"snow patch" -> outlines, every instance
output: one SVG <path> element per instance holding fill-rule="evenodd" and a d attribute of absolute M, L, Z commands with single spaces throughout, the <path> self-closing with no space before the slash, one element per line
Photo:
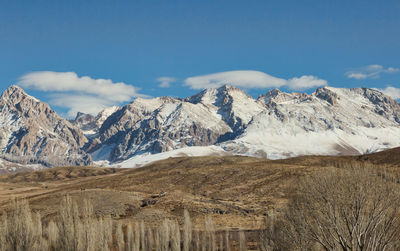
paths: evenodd
<path fill-rule="evenodd" d="M 195 146 L 193 147 L 188 147 L 160 153 L 156 154 L 146 154 L 138 155 L 124 161 L 117 163 L 113 163 L 111 164 L 104 161 L 96 161 L 95 163 L 100 166 L 112 167 L 129 168 L 135 168 L 149 164 L 156 161 L 167 159 L 172 157 L 195 156 L 218 156 L 231 155 L 220 147 L 216 146 L 208 146 L 204 147 L 200 146 Z"/>

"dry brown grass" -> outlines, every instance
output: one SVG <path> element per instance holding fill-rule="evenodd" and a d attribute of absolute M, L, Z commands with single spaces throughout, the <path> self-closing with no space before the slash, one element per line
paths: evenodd
<path fill-rule="evenodd" d="M 50 218 L 56 213 L 56 207 L 65 193 L 74 198 L 85 196 L 91 199 L 96 213 L 134 221 L 144 220 L 147 224 L 152 221 L 156 224 L 163 218 L 176 219 L 183 224 L 184 208 L 190 213 L 193 226 L 201 225 L 207 215 L 212 215 L 217 230 L 227 227 L 233 229 L 254 229 L 268 211 L 275 208 L 284 206 L 293 189 L 293 185 L 299 177 L 313 171 L 318 167 L 299 166 L 277 163 L 261 159 L 242 157 L 200 157 L 198 158 L 182 158 L 170 159 L 141 168 L 110 171 L 105 175 L 103 169 L 99 171 L 102 175 L 93 176 L 89 175 L 62 175 L 63 179 L 51 180 L 53 173 L 70 173 L 70 169 L 65 171 L 61 168 L 44 170 L 39 173 L 22 173 L 0 177 L 0 205 L 5 205 L 11 196 L 28 199 L 33 209 L 41 211 L 44 216 Z M 92 168 L 81 168 L 74 173 L 84 173 L 93 172 Z"/>
<path fill-rule="evenodd" d="M 154 250 L 165 250 L 180 243 L 183 250 L 219 250 L 221 245 L 227 250 L 232 250 L 232 246 L 240 249 L 240 236 L 245 237 L 247 247 L 254 250 L 257 246 L 258 231 L 266 216 L 283 212 L 291 199 L 296 193 L 299 181 L 320 172 L 324 173 L 342 168 L 348 164 L 364 168 L 381 162 L 382 156 L 376 161 L 372 161 L 373 155 L 366 157 L 327 157 L 309 156 L 276 161 L 236 156 L 180 158 L 167 159 L 138 169 L 120 169 L 81 167 L 73 167 L 49 169 L 36 172 L 0 176 L 0 215 L 8 206 L 11 197 L 26 198 L 34 212 L 39 212 L 46 227 L 42 232 L 50 247 L 61 245 L 56 241 L 64 231 L 58 223 L 59 206 L 67 194 L 72 201 L 76 201 L 77 208 L 85 209 L 86 215 L 93 214 L 95 219 L 103 219 L 103 224 L 107 224 L 108 215 L 114 222 L 112 228 L 114 239 L 113 246 L 122 245 L 128 250 L 151 246 Z M 385 166 L 379 165 L 375 168 L 398 172 L 395 162 L 385 161 Z M 86 240 L 90 240 L 91 230 L 83 228 L 77 232 L 87 232 Z M 85 205 L 81 198 L 87 198 L 91 206 Z M 103 246 L 108 237 L 102 235 L 103 241 Z M 69 221 L 73 221 L 73 211 L 70 216 Z M 272 245 L 274 240 L 270 239 L 268 245 Z M 381 176 L 385 177 L 385 173 L 381 171 Z M 241 235 L 239 230 L 246 230 Z"/>

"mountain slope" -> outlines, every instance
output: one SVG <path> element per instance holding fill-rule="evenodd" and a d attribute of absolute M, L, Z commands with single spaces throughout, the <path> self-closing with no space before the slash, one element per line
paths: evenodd
<path fill-rule="evenodd" d="M 14 162 L 23 163 L 39 163 L 47 166 L 62 165 L 85 165 L 91 162 L 90 156 L 83 151 L 83 148 L 88 141 L 81 131 L 59 116 L 46 104 L 28 95 L 20 88 L 16 86 L 12 86 L 3 92 L 0 98 L 0 126 L 2 129 L 0 132 L 0 157 Z"/>
<path fill-rule="evenodd" d="M 259 98 L 258 102 L 266 108 L 263 112 L 255 116 L 242 135 L 232 141 L 223 144 L 225 150 L 240 154 L 265 156 L 269 158 L 279 158 L 313 154 L 322 155 L 354 155 L 374 152 L 400 145 L 400 128 L 399 124 L 400 106 L 396 101 L 378 91 L 364 88 L 346 89 L 327 87 L 319 88 L 312 95 L 294 93 L 290 94 L 274 90 Z"/>
<path fill-rule="evenodd" d="M 90 149 L 95 159 L 116 161 L 123 160 L 146 153 L 153 154 L 193 146 L 201 146 L 218 145 L 231 154 L 235 154 L 266 157 L 276 159 L 304 155 L 355 155 L 373 152 L 393 147 L 400 146 L 400 104 L 376 90 L 364 88 L 349 89 L 328 87 L 320 88 L 310 95 L 303 93 L 284 93 L 275 88 L 256 100 L 246 94 L 241 90 L 227 85 L 216 89 L 207 89 L 194 96 L 184 99 L 166 97 L 151 99 L 138 99 L 122 108 L 107 119 L 99 131 L 99 135 Z"/>
<path fill-rule="evenodd" d="M 150 99 L 139 98 L 112 114 L 103 124 L 99 131 L 99 136 L 89 150 L 93 155 L 95 159 L 107 159 L 113 161 L 126 159 L 133 156 L 145 153 L 157 153 L 181 148 L 189 146 L 209 146 L 237 136 L 250 120 L 252 116 L 263 110 L 261 105 L 257 104 L 253 98 L 247 95 L 241 89 L 225 86 L 217 89 L 208 89 L 194 96 L 184 99 L 165 97 Z"/>

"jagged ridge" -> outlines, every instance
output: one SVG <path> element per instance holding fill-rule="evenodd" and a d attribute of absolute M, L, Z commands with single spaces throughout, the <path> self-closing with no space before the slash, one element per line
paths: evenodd
<path fill-rule="evenodd" d="M 0 99 L 0 125 L 3 129 L 0 133 L 0 154 L 8 159 L 33 163 L 44 163 L 48 165 L 63 164 L 90 164 L 90 155 L 97 160 L 107 160 L 114 162 L 149 153 L 154 154 L 190 146 L 217 146 L 222 150 L 214 149 L 212 152 L 237 154 L 275 158 L 314 154 L 325 155 L 362 154 L 400 146 L 400 107 L 399 103 L 378 91 L 366 88 L 357 88 L 351 89 L 327 87 L 319 88 L 312 94 L 298 93 L 287 93 L 274 89 L 256 99 L 248 95 L 241 90 L 230 86 L 204 90 L 196 95 L 184 99 L 168 97 L 148 99 L 139 98 L 122 107 L 114 107 L 103 111 L 96 116 L 79 114 L 72 124 L 58 116 L 48 105 L 28 95 L 20 87 L 12 86 L 4 92 Z M 90 134 L 89 138 L 84 136 L 83 132 Z"/>
<path fill-rule="evenodd" d="M 122 160 L 145 153 L 157 153 L 190 146 L 200 146 L 217 145 L 229 153 L 276 158 L 313 154 L 336 155 L 361 154 L 400 146 L 400 129 L 399 124 L 400 106 L 396 101 L 378 91 L 366 88 L 344 89 L 328 87 L 320 88 L 310 95 L 303 93 L 285 93 L 275 88 L 256 100 L 246 94 L 240 89 L 228 86 L 224 86 L 216 89 L 208 89 L 186 99 L 181 99 L 166 97 L 151 99 L 137 99 L 109 117 L 104 123 L 90 150 L 97 159 Z"/>

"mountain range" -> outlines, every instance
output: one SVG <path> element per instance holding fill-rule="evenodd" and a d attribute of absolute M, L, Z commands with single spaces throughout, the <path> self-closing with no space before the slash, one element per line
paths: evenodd
<path fill-rule="evenodd" d="M 107 108 L 95 116 L 87 114 L 78 113 L 75 119 L 68 121 L 60 116 L 46 104 L 27 94 L 19 86 L 11 86 L 0 96 L 0 158 L 9 162 L 25 164 L 40 164 L 46 166 L 105 164 L 119 164 L 129 166 L 171 156 L 216 154 L 221 155 L 245 155 L 275 159 L 306 155 L 355 155 L 369 153 L 400 146 L 400 103 L 376 90 L 365 88 L 355 88 L 351 89 L 326 87 L 316 89 L 312 94 L 298 93 L 287 93 L 274 89 L 255 99 L 240 89 L 227 85 L 219 88 L 208 89 L 188 98 L 161 97 L 149 99 L 139 98 L 124 106 Z"/>

